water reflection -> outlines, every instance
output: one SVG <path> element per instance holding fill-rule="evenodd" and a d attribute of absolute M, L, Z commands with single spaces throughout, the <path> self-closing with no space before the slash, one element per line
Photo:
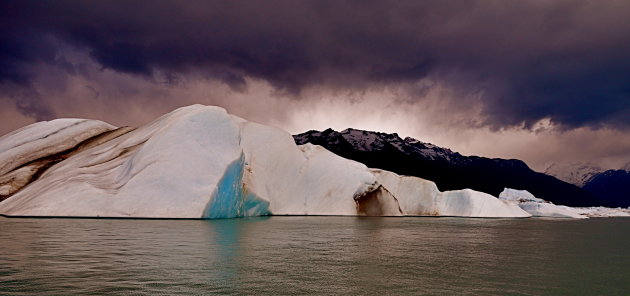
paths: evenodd
<path fill-rule="evenodd" d="M 208 275 L 209 280 L 214 281 L 228 282 L 236 279 L 239 263 L 240 244 L 241 229 L 243 225 L 241 221 L 232 221 L 224 218 L 220 220 L 213 220 L 207 223 L 210 241 L 208 243 L 208 248 L 211 252 L 208 257 L 214 260 L 208 267 L 209 272 Z"/>
<path fill-rule="evenodd" d="M 249 255 L 247 253 L 249 245 L 244 240 L 251 235 L 250 231 L 259 231 L 264 230 L 264 227 L 258 227 L 252 224 L 264 222 L 270 217 L 252 217 L 250 218 L 209 220 L 203 221 L 203 226 L 207 230 L 203 232 L 207 237 L 206 247 L 208 251 L 208 255 L 204 257 L 207 262 L 204 268 L 207 272 L 206 277 L 206 282 L 218 286 L 233 286 L 230 288 L 238 288 L 239 279 L 247 274 L 246 267 L 243 263 Z"/>
<path fill-rule="evenodd" d="M 594 219 L 585 221 L 528 219 L 393 218 L 358 217 L 264 217 L 256 218 L 197 221 L 138 220 L 0 219 L 0 294 L 16 295 L 33 294 L 145 294 L 212 294 L 231 295 L 254 294 L 491 294 L 550 294 L 625 294 L 629 291 L 630 241 L 627 231 L 630 227 L 630 219 Z"/>

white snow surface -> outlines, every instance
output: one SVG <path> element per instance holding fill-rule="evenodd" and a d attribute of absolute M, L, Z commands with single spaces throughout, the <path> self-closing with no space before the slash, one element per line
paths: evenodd
<path fill-rule="evenodd" d="M 538 198 L 537 198 L 526 190 L 518 190 L 506 188 L 499 194 L 499 199 L 515 204 L 533 216 L 538 217 L 572 218 L 580 219 L 587 218 L 586 216 L 581 214 L 573 208 L 565 206 L 556 205 Z"/>
<path fill-rule="evenodd" d="M 499 199 L 504 200 L 517 205 L 521 208 L 535 217 L 573 218 L 582 219 L 592 217 L 630 217 L 630 208 L 617 208 L 595 207 L 571 207 L 560 205 L 556 205 L 550 202 L 537 198 L 526 190 L 518 190 L 507 188 L 505 188 L 503 192 L 499 195 Z"/>
<path fill-rule="evenodd" d="M 275 215 L 356 215 L 356 204 L 353 198 L 371 190 L 375 187 L 375 177 L 370 172 L 365 165 L 338 156 L 320 146 L 309 144 L 296 146 L 291 135 L 281 130 L 246 121 L 243 125 L 241 142 L 247 162 L 245 171 L 244 182 L 248 191 L 270 203 L 269 211 Z"/>
<path fill-rule="evenodd" d="M 79 153 L 47 170 L 40 178 L 0 204 L 0 214 L 19 216 L 71 216 L 94 217 L 200 218 L 217 189 L 217 185 L 230 164 L 238 163 L 240 156 L 238 126 L 233 120 L 226 120 L 229 116 L 217 108 L 192 108 L 179 109 L 168 114 L 147 125 L 113 140 Z"/>
<path fill-rule="evenodd" d="M 589 218 L 587 215 L 583 215 L 578 211 L 574 208 L 566 206 L 558 205 L 551 203 L 529 202 L 523 202 L 519 204 L 521 208 L 529 213 L 533 216 L 538 217 L 570 218 L 579 219 Z"/>
<path fill-rule="evenodd" d="M 384 141 L 375 133 L 367 132 L 359 130 L 353 129 L 347 129 L 340 132 L 347 141 L 352 144 L 354 148 L 360 151 L 375 151 L 380 150 L 384 148 Z"/>
<path fill-rule="evenodd" d="M 535 196 L 526 190 L 519 190 L 507 188 L 503 188 L 505 189 L 499 194 L 499 199 L 508 201 L 513 202 L 520 202 L 518 203 L 527 202 L 536 202 L 540 203 L 545 202 L 543 199 L 536 198 Z"/>
<path fill-rule="evenodd" d="M 630 208 L 617 208 L 595 207 L 579 207 L 573 208 L 576 212 L 589 217 L 630 217 Z"/>
<path fill-rule="evenodd" d="M 98 120 L 76 119 L 56 119 L 56 120 L 37 122 L 0 137 L 0 176 L 5 174 L 20 166 L 29 162 L 49 155 L 58 153 L 67 150 L 92 137 L 115 128 L 114 126 L 108 124 Z"/>
<path fill-rule="evenodd" d="M 416 177 L 404 176 L 400 176 L 389 171 L 373 169 L 379 183 L 390 193 L 395 197 L 398 202 L 403 215 L 408 216 L 452 216 L 475 217 L 529 217 L 532 216 L 515 205 L 499 199 L 491 195 L 469 189 L 440 192 L 434 182 Z"/>
<path fill-rule="evenodd" d="M 552 163 L 545 169 L 544 173 L 555 177 L 561 180 L 575 185 L 579 187 L 582 187 L 595 176 L 605 170 L 600 167 L 591 163 L 576 163 L 560 164 Z"/>
<path fill-rule="evenodd" d="M 222 218 L 273 214 L 280 215 L 356 215 L 354 196 L 371 190 L 375 185 L 375 177 L 364 165 L 337 156 L 319 146 L 306 145 L 301 147 L 296 146 L 290 134 L 280 130 L 249 122 L 228 114 L 223 108 L 196 105 L 178 109 L 145 126 L 97 146 L 80 152 L 48 169 L 40 178 L 0 204 L 0 214 L 11 216 L 137 217 L 148 218 Z"/>

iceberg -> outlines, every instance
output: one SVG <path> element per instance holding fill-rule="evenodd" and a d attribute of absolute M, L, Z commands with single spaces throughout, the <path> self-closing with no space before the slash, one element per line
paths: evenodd
<path fill-rule="evenodd" d="M 220 107 L 194 105 L 177 109 L 144 126 L 134 129 L 126 127 L 120 128 L 96 120 L 63 119 L 33 124 L 0 138 L 0 195 L 6 198 L 0 205 L 0 215 L 13 216 L 209 219 L 270 215 L 418 216 L 503 217 L 528 217 L 536 214 L 507 193 L 500 200 L 488 194 L 468 189 L 440 192 L 434 182 L 415 177 L 401 176 L 385 170 L 371 169 L 358 162 L 343 158 L 315 144 L 296 145 L 292 136 L 283 130 L 248 121 L 230 114 Z M 548 207 L 546 203 L 528 196 L 530 201 Z"/>
<path fill-rule="evenodd" d="M 224 218 L 267 215 L 357 215 L 357 207 L 354 197 L 371 190 L 375 186 L 375 177 L 365 165 L 338 156 L 319 146 L 308 145 L 296 146 L 291 135 L 282 130 L 253 123 L 231 115 L 221 108 L 196 105 L 176 110 L 143 127 L 127 132 L 98 145 L 82 151 L 48 169 L 36 180 L 0 204 L 0 214 L 11 216 L 131 217 L 142 218 Z"/>
<path fill-rule="evenodd" d="M 228 114 L 223 108 L 194 105 L 176 110 L 143 127 L 121 134 L 95 146 L 81 151 L 47 169 L 38 179 L 22 188 L 0 204 L 0 214 L 11 216 L 131 217 L 144 218 L 224 218 L 273 214 L 282 215 L 356 215 L 356 204 L 353 197 L 367 190 L 374 185 L 375 178 L 364 165 L 337 156 L 323 148 L 310 145 L 298 147 L 289 134 L 281 130 L 249 122 Z M 76 133 L 59 134 L 56 129 L 40 130 L 41 136 L 52 139 L 42 147 L 55 143 L 75 139 L 77 143 L 99 132 L 115 130 L 113 126 L 105 125 L 99 131 L 78 138 Z M 30 140 L 8 135 L 3 138 L 2 147 Z M 45 157 L 67 148 L 46 151 L 39 156 Z M 8 173 L 18 174 L 25 168 L 19 168 Z"/>
<path fill-rule="evenodd" d="M 516 205 L 533 216 L 538 217 L 568 218 L 583 219 L 593 217 L 630 217 L 630 208 L 618 208 L 596 207 L 572 207 L 560 205 L 556 205 L 550 202 L 537 198 L 526 190 L 518 190 L 505 188 L 503 192 L 499 195 L 499 199 L 503 200 Z"/>
<path fill-rule="evenodd" d="M 405 176 L 400 176 L 392 172 L 381 170 L 371 170 L 376 174 L 378 182 L 397 200 L 401 210 L 401 214 L 407 216 L 451 216 L 474 217 L 491 217 L 495 218 L 504 217 L 530 217 L 531 215 L 524 211 L 516 205 L 506 202 L 488 194 L 468 189 L 440 192 L 434 182 L 415 177 Z"/>
<path fill-rule="evenodd" d="M 147 125 L 121 135 L 94 147 L 82 151 L 48 169 L 35 181 L 0 203 L 0 213 L 9 216 L 121 217 L 152 218 L 222 218 L 244 215 L 245 202 L 224 201 L 227 195 L 232 199 L 246 196 L 238 183 L 244 164 L 242 150 L 240 146 L 240 121 L 232 119 L 222 108 L 191 106 L 181 108 L 163 116 Z M 265 212 L 265 206 L 250 207 Z"/>
<path fill-rule="evenodd" d="M 630 217 L 630 208 L 618 208 L 596 207 L 578 207 L 573 209 L 578 213 L 590 217 Z"/>
<path fill-rule="evenodd" d="M 556 205 L 550 202 L 537 198 L 526 190 L 518 190 L 506 188 L 499 194 L 499 199 L 506 201 L 519 206 L 522 209 L 535 217 L 544 217 L 567 218 L 583 219 L 588 217 L 582 214 L 574 208 L 566 206 Z"/>

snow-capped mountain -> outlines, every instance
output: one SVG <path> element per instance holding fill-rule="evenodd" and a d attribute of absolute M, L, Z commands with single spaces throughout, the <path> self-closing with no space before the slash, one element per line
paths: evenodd
<path fill-rule="evenodd" d="M 556 204 L 572 206 L 594 206 L 603 205 L 603 202 L 591 193 L 580 188 L 551 176 L 533 171 L 522 161 L 514 159 L 495 159 L 475 156 L 464 156 L 456 152 L 411 138 L 402 138 L 396 134 L 390 134 L 352 129 L 348 129 L 338 132 L 331 129 L 321 131 L 310 131 L 293 136 L 297 144 L 311 143 L 322 146 L 343 157 L 364 163 L 369 167 L 384 169 L 403 175 L 414 176 L 434 181 L 441 190 L 453 190 L 469 188 L 497 196 L 506 188 L 526 190 L 538 197 Z"/>
<path fill-rule="evenodd" d="M 583 187 L 588 181 L 596 175 L 604 171 L 601 167 L 590 163 L 580 163 L 560 164 L 552 163 L 545 169 L 544 173 L 555 177 L 561 180 L 575 185 L 579 187 Z"/>
<path fill-rule="evenodd" d="M 601 200 L 603 200 L 605 205 L 612 206 L 630 207 L 630 163 L 618 170 L 605 170 L 598 166 L 588 163 L 574 163 L 562 165 L 552 164 L 544 172 L 561 180 L 574 184 L 597 196 Z"/>
<path fill-rule="evenodd" d="M 450 162 L 456 162 L 467 161 L 467 159 L 460 154 L 449 149 L 440 147 L 429 143 L 422 142 L 416 139 L 409 137 L 403 139 L 396 133 L 389 134 L 385 133 L 360 130 L 349 128 L 339 132 L 329 129 L 322 132 L 312 130 L 302 134 L 294 135 L 294 139 L 298 145 L 308 143 L 318 142 L 318 146 L 325 138 L 325 146 L 344 145 L 348 144 L 355 150 L 361 152 L 371 152 L 391 150 L 393 148 L 402 153 L 420 155 L 428 159 L 435 160 L 446 160 Z"/>

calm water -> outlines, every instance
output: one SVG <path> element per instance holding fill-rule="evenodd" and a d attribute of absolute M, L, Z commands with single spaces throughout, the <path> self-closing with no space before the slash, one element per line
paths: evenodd
<path fill-rule="evenodd" d="M 176 294 L 428 294 L 565 295 L 569 294 L 630 295 L 630 219 L 595 219 L 585 220 L 420 218 L 292 217 L 265 218 L 199 221 L 54 219 L 16 219 L 0 218 L 0 294 L 17 295 L 48 294 L 144 294 L 149 295 Z"/>

